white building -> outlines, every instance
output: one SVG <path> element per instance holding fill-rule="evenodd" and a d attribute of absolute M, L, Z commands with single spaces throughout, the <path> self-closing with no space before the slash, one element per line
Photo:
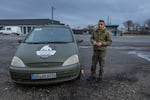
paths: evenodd
<path fill-rule="evenodd" d="M 54 25 L 55 24 L 63 24 L 59 22 L 61 21 L 52 20 L 54 21 L 50 20 L 52 19 L 0 19 L 0 29 L 1 29 L 6 26 L 11 26 L 20 27 L 22 35 L 23 34 L 27 34 L 35 27 L 42 25 L 47 25 L 52 24 L 52 21 Z"/>

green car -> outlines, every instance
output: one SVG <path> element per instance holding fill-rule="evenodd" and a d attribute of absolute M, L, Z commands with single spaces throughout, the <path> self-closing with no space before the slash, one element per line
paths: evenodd
<path fill-rule="evenodd" d="M 46 26 L 43 26 L 35 28 L 31 31 L 21 43 L 17 50 L 15 55 L 12 59 L 9 69 L 12 81 L 16 83 L 27 84 L 42 84 L 57 83 L 72 80 L 77 78 L 80 77 L 80 70 L 81 72 L 79 57 L 79 53 L 78 49 L 77 44 L 72 31 L 70 27 L 63 25 L 50 25 Z"/>

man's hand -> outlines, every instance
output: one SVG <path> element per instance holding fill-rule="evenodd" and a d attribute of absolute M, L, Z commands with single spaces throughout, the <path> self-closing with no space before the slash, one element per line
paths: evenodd
<path fill-rule="evenodd" d="M 97 42 L 97 46 L 102 46 L 102 43 L 101 42 Z"/>
<path fill-rule="evenodd" d="M 100 46 L 103 44 L 100 42 L 93 41 L 93 45 Z"/>
<path fill-rule="evenodd" d="M 93 45 L 97 45 L 97 42 L 95 41 L 93 41 Z"/>

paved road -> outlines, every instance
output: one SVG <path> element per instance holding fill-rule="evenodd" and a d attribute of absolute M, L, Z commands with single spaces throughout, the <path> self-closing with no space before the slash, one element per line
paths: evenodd
<path fill-rule="evenodd" d="M 107 53 L 105 70 L 104 77 L 104 81 L 100 83 L 94 82 L 90 82 L 86 81 L 86 79 L 90 73 L 91 60 L 92 54 L 92 47 L 89 41 L 89 36 L 77 36 L 77 38 L 83 38 L 85 41 L 79 45 L 81 63 L 83 68 L 85 72 L 82 76 L 80 80 L 73 81 L 64 83 L 52 85 L 37 86 L 17 85 L 12 83 L 9 75 L 8 67 L 13 56 L 19 44 L 17 42 L 18 38 L 15 36 L 12 37 L 0 36 L 0 48 L 1 46 L 0 53 L 0 100 L 101 100 L 149 100 L 150 98 L 150 71 L 150 61 L 137 55 L 133 53 L 128 53 L 131 51 L 148 52 L 150 51 L 150 43 L 149 38 L 141 37 L 137 39 L 139 42 L 128 41 L 137 38 L 133 37 L 113 37 L 113 44 L 108 48 Z M 19 37 L 20 39 L 23 37 Z M 120 39 L 124 39 L 123 41 Z"/>

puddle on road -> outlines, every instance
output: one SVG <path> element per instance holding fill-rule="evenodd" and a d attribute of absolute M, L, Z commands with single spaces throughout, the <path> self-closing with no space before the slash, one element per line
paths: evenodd
<path fill-rule="evenodd" d="M 148 49 L 145 47 L 140 48 L 142 47 L 131 47 L 127 46 L 115 47 L 110 46 L 107 48 L 110 48 L 122 50 L 131 50 L 127 52 L 129 53 L 127 54 L 133 54 L 148 61 L 150 61 L 150 52 L 146 51 L 142 51 Z M 80 49 L 83 49 L 92 48 L 92 46 L 79 46 Z"/>
<path fill-rule="evenodd" d="M 112 48 L 122 50 L 129 50 L 128 53 L 128 54 L 132 54 L 144 59 L 148 61 L 150 61 L 150 53 L 147 49 L 146 47 L 132 47 L 126 46 L 118 47 L 114 47 L 110 46 L 109 48 Z"/>
<path fill-rule="evenodd" d="M 137 55 L 137 56 L 147 60 L 148 61 L 150 61 L 150 52 L 146 52 L 138 51 L 129 51 L 128 54 L 132 54 Z"/>
<path fill-rule="evenodd" d="M 131 49 L 142 50 L 143 48 L 136 47 L 124 46 L 119 46 L 121 47 L 115 46 L 110 46 L 107 48 L 119 49 L 123 50 L 126 49 Z"/>

